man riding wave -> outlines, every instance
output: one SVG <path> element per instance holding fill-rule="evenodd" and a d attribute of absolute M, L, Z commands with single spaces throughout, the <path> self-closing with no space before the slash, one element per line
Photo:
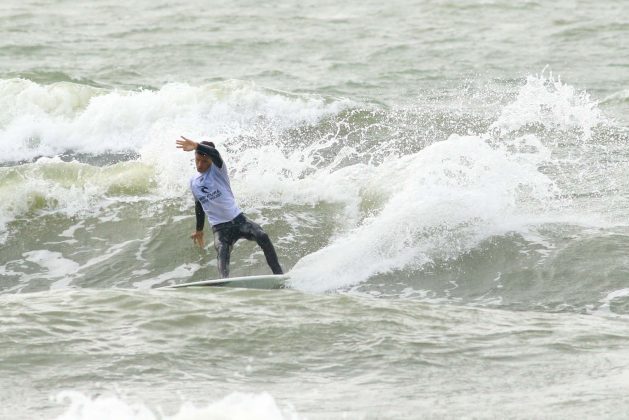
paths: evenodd
<path fill-rule="evenodd" d="M 242 238 L 256 241 L 263 251 L 268 265 L 274 274 L 283 274 L 275 249 L 269 237 L 259 225 L 249 220 L 238 207 L 231 189 L 227 168 L 222 158 L 212 142 L 207 141 L 197 142 L 181 136 L 181 140 L 176 141 L 177 147 L 185 151 L 195 151 L 195 165 L 198 173 L 191 178 L 190 187 L 195 200 L 196 228 L 191 237 L 197 246 L 204 247 L 203 229 L 206 215 L 211 224 L 214 235 L 214 245 L 217 252 L 218 268 L 221 278 L 229 278 L 229 265 L 231 252 L 236 241 Z"/>

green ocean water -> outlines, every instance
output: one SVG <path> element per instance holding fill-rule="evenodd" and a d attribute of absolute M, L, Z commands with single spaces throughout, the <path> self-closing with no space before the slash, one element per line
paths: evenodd
<path fill-rule="evenodd" d="M 0 317 L 0 417 L 15 419 L 243 419 L 535 418 L 623 418 L 628 409 L 627 314 L 629 310 L 629 183 L 627 143 L 629 139 L 629 7 L 624 1 L 535 1 L 299 2 L 122 2 L 8 1 L 0 4 Z M 194 173 L 192 156 L 174 148 L 178 136 L 213 140 L 225 159 L 238 202 L 248 216 L 266 228 L 291 279 L 288 289 L 272 291 L 228 289 L 160 293 L 156 287 L 217 277 L 212 235 L 206 227 L 206 249 L 193 247 L 194 209 L 187 182 Z M 261 250 L 251 242 L 239 242 L 232 253 L 232 276 L 269 273 Z"/>

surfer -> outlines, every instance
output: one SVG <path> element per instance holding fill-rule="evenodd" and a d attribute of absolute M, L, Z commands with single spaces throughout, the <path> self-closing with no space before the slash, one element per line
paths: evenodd
<path fill-rule="evenodd" d="M 198 173 L 191 178 L 190 187 L 195 200 L 196 229 L 191 236 L 194 243 L 201 247 L 205 246 L 203 230 L 206 214 L 211 225 L 214 235 L 214 245 L 217 252 L 218 269 L 222 278 L 229 278 L 229 267 L 230 255 L 234 244 L 240 239 L 255 240 L 263 251 L 268 264 L 274 274 L 283 274 L 275 249 L 269 237 L 259 225 L 249 220 L 238 207 L 231 189 L 227 168 L 222 158 L 212 142 L 204 141 L 199 143 L 181 136 L 181 140 L 176 141 L 177 147 L 185 151 L 195 151 L 195 163 Z"/>

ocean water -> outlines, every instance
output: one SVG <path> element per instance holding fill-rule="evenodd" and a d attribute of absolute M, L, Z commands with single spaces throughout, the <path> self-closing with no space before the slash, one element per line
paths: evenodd
<path fill-rule="evenodd" d="M 5 0 L 0 9 L 0 419 L 175 419 L 610 418 L 625 418 L 629 412 L 629 86 L 629 4 L 623 0 L 589 1 L 423 0 L 417 1 L 281 2 L 121 1 Z M 287 290 L 210 289 L 163 292 L 156 287 L 217 277 L 215 252 L 206 226 L 206 249 L 195 248 L 189 238 L 196 219 L 187 181 L 194 172 L 193 155 L 174 148 L 178 136 L 214 140 L 227 163 L 237 200 L 250 218 L 265 226 L 291 279 Z M 232 252 L 232 276 L 270 273 L 258 246 L 241 240 Z"/>

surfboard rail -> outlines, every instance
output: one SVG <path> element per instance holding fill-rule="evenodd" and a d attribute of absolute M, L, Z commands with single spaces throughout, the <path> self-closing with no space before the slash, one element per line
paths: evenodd
<path fill-rule="evenodd" d="M 281 275 L 264 275 L 246 276 L 206 280 L 176 284 L 157 288 L 169 290 L 184 288 L 209 287 L 236 287 L 258 289 L 277 289 L 285 287 L 286 282 L 290 277 L 285 274 Z"/>

